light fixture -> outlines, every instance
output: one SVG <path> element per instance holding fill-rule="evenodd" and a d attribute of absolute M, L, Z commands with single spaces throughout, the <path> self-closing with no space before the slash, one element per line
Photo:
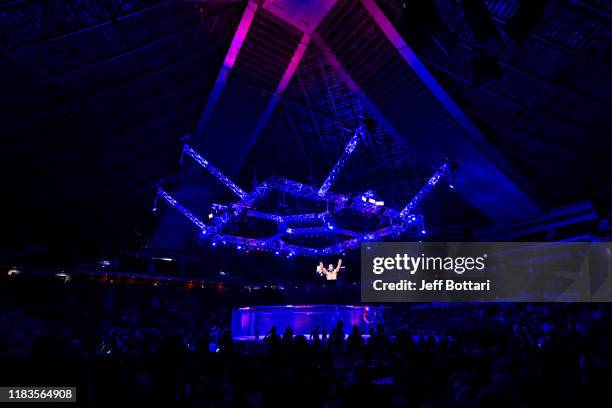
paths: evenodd
<path fill-rule="evenodd" d="M 401 212 L 386 206 L 382 212 L 378 210 L 385 205 L 384 201 L 376 199 L 372 191 L 361 194 L 361 201 L 365 204 L 355 205 L 357 195 L 330 193 L 329 189 L 333 183 L 342 167 L 337 164 L 323 186 L 319 189 L 309 185 L 278 177 L 272 177 L 256 186 L 247 194 L 216 169 L 213 170 L 209 163 L 187 145 L 184 151 L 193 157 L 240 197 L 238 201 L 228 205 L 214 205 L 208 217 L 215 219 L 206 225 L 159 186 L 158 195 L 200 229 L 200 236 L 211 241 L 211 246 L 215 247 L 217 242 L 230 246 L 239 251 L 250 250 L 265 251 L 276 255 L 317 257 L 321 254 L 326 255 L 335 255 L 359 248 L 360 243 L 368 241 L 379 241 L 389 237 L 396 238 L 418 224 L 417 235 L 427 235 L 422 215 L 415 214 L 415 210 L 443 176 L 448 175 L 451 166 L 448 160 L 443 163 Z M 258 212 L 256 204 L 273 192 L 282 192 L 323 204 L 328 209 L 322 212 L 286 215 Z M 268 238 L 249 238 L 227 234 L 225 226 L 242 214 L 255 218 L 264 219 L 278 223 L 280 233 Z M 379 217 L 379 229 L 372 231 L 358 232 L 342 229 L 335 231 L 334 215 L 347 208 L 364 215 Z M 291 234 L 320 237 L 333 236 L 341 241 L 323 248 L 316 248 L 283 242 L 283 234 Z M 339 162 L 343 164 L 356 145 L 350 146 L 352 138 Z M 343 235 L 349 235 L 348 239 L 341 240 Z"/>

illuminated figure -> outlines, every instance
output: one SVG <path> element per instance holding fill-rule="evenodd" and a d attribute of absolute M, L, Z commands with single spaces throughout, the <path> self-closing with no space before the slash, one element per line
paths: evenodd
<path fill-rule="evenodd" d="M 318 274 L 325 277 L 327 281 L 333 281 L 337 280 L 338 274 L 341 268 L 342 263 L 342 259 L 339 259 L 338 262 L 337 266 L 335 268 L 331 263 L 326 270 L 325 268 L 322 261 L 320 261 L 319 265 L 318 265 L 316 270 Z"/>

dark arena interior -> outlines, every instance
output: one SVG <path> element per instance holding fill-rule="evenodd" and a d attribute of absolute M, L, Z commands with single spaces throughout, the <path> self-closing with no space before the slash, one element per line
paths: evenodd
<path fill-rule="evenodd" d="M 0 0 L 0 203 L 0 404 L 46 402 L 54 406 L 113 407 L 447 407 L 610 406 L 605 393 L 612 383 L 612 267 L 610 263 L 612 198 L 612 2 L 605 0 Z M 363 261 L 380 247 L 417 248 L 440 244 L 518 248 L 530 261 L 512 263 L 512 271 L 526 282 L 549 280 L 562 288 L 466 300 L 432 293 L 440 289 L 433 282 L 427 298 L 373 299 L 365 291 L 378 272 Z M 566 262 L 579 249 L 604 255 L 597 269 L 591 252 L 580 252 L 584 263 L 566 264 L 564 277 L 544 273 L 546 262 Z M 531 249 L 559 247 L 554 256 Z"/>

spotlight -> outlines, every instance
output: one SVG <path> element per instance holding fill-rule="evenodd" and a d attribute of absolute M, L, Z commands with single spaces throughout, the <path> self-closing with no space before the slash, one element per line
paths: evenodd
<path fill-rule="evenodd" d="M 158 206 L 159 194 L 159 193 L 155 195 L 153 202 L 153 206 L 152 211 L 154 214 L 157 213 L 158 209 L 157 204 Z"/>
<path fill-rule="evenodd" d="M 450 169 L 447 176 L 449 190 L 455 190 L 456 188 L 456 182 L 455 184 L 456 178 L 455 171 L 458 167 L 458 163 L 454 162 L 449 159 L 448 161 L 450 165 Z"/>
<path fill-rule="evenodd" d="M 66 272 L 59 272 L 61 273 L 56 273 L 55 276 L 56 276 L 63 279 L 65 283 L 69 282 L 71 280 L 71 276 L 70 275 L 65 273 Z"/>
<path fill-rule="evenodd" d="M 8 276 L 15 276 L 20 274 L 22 272 L 16 268 L 12 268 L 8 270 Z"/>
<path fill-rule="evenodd" d="M 162 257 L 152 257 L 152 259 L 157 260 L 161 260 L 167 262 L 171 262 L 176 261 L 172 258 Z"/>
<path fill-rule="evenodd" d="M 419 228 L 419 234 L 423 236 L 427 235 L 427 231 L 425 227 L 422 224 Z"/>

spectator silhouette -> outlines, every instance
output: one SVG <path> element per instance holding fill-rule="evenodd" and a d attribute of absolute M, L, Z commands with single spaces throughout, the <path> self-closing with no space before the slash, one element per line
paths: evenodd
<path fill-rule="evenodd" d="M 275 353 L 279 351 L 280 349 L 280 337 L 277 333 L 277 330 L 275 326 L 270 329 L 270 330 L 266 335 L 264 338 L 264 342 L 268 345 L 268 351 L 271 353 Z"/>
<path fill-rule="evenodd" d="M 353 325 L 352 330 L 348 337 L 347 342 L 347 351 L 350 353 L 359 353 L 363 351 L 365 344 L 364 340 L 359 329 L 357 325 Z"/>
<path fill-rule="evenodd" d="M 329 342 L 337 353 L 343 350 L 345 339 L 345 335 L 343 321 L 339 320 L 336 325 L 336 328 L 332 331 L 330 335 Z"/>

